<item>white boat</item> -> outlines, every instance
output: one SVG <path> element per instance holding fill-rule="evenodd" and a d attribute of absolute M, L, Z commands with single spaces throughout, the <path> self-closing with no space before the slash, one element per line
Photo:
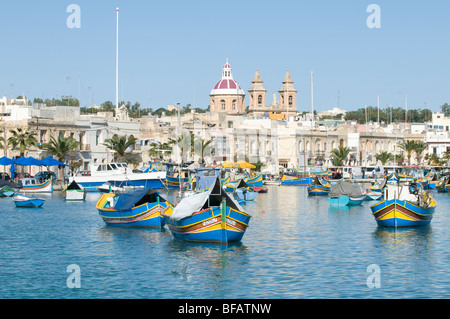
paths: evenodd
<path fill-rule="evenodd" d="M 164 187 L 163 182 L 166 177 L 166 172 L 150 172 L 146 173 L 140 172 L 135 172 L 131 169 L 130 169 L 126 163 L 103 163 L 101 164 L 91 164 L 89 173 L 78 174 L 69 178 L 69 183 L 74 181 L 88 191 L 98 191 L 98 188 L 107 182 L 113 186 L 119 187 L 130 186 L 142 186 L 146 188 L 151 188 L 156 189 Z"/>

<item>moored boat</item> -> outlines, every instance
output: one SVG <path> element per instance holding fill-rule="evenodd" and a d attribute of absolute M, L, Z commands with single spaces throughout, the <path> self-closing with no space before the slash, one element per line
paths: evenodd
<path fill-rule="evenodd" d="M 331 206 L 344 206 L 349 205 L 347 206 L 361 205 L 364 199 L 364 196 L 360 185 L 342 180 L 341 180 L 336 183 L 332 185 L 329 193 L 328 194 L 328 201 Z"/>
<path fill-rule="evenodd" d="M 175 238 L 187 241 L 200 242 L 211 242 L 225 244 L 241 240 L 248 226 L 251 217 L 239 204 L 235 199 L 222 188 L 219 176 L 208 190 L 183 198 L 173 210 L 174 212 L 162 213 L 172 234 Z"/>
<path fill-rule="evenodd" d="M 262 186 L 263 184 L 263 179 L 262 174 L 256 174 L 256 175 L 245 178 L 244 180 L 247 184 L 248 185 L 253 187 L 254 186 Z"/>
<path fill-rule="evenodd" d="M 312 177 L 300 177 L 285 175 L 284 174 L 280 181 L 282 186 L 306 186 L 311 184 L 313 179 Z"/>
<path fill-rule="evenodd" d="M 86 197 L 86 191 L 85 189 L 80 187 L 75 181 L 73 181 L 66 187 L 65 192 L 65 200 L 68 201 L 84 201 Z"/>
<path fill-rule="evenodd" d="M 127 186 L 142 186 L 148 189 L 151 188 L 155 189 L 164 187 L 163 181 L 166 179 L 166 172 L 157 171 L 157 172 L 152 171 L 147 173 L 137 173 L 130 169 L 126 163 L 104 163 L 102 164 L 91 164 L 89 173 L 78 174 L 69 178 L 69 183 L 74 180 L 82 187 L 89 191 L 98 191 L 98 187 L 101 186 L 107 182 L 114 186 L 120 187 Z"/>
<path fill-rule="evenodd" d="M 8 185 L 4 185 L 0 190 L 0 197 L 10 197 L 14 195 L 15 194 L 15 190 L 11 187 Z"/>
<path fill-rule="evenodd" d="M 36 208 L 40 207 L 44 204 L 45 200 L 43 198 L 39 198 L 35 196 L 32 197 L 26 196 L 22 194 L 15 194 L 12 199 L 17 207 L 32 208 Z"/>
<path fill-rule="evenodd" d="M 173 208 L 172 204 L 166 200 L 157 192 L 152 189 L 144 189 L 118 194 L 112 193 L 104 194 L 99 200 L 96 205 L 99 214 L 105 223 L 110 226 L 131 227 L 147 227 L 162 228 L 165 224 L 165 220 L 162 216 L 162 213 L 171 214 Z"/>
<path fill-rule="evenodd" d="M 250 201 L 254 200 L 257 196 L 258 192 L 254 191 L 244 180 L 240 180 L 236 187 L 232 192 L 234 196 L 235 199 L 239 201 Z"/>
<path fill-rule="evenodd" d="M 442 176 L 436 184 L 435 187 L 438 192 L 446 192 L 448 191 L 447 186 L 450 186 L 450 175 L 446 174 L 447 175 Z"/>
<path fill-rule="evenodd" d="M 308 196 L 309 195 L 315 196 L 328 195 L 329 192 L 331 187 L 331 186 L 328 182 L 323 179 L 316 176 L 313 181 L 311 185 L 307 187 Z"/>
<path fill-rule="evenodd" d="M 23 178 L 19 180 L 22 186 L 22 187 L 19 192 L 28 193 L 35 193 L 52 192 L 53 190 L 53 179 L 51 178 L 47 180 L 43 181 L 42 181 L 38 178 Z"/>
<path fill-rule="evenodd" d="M 429 225 L 433 217 L 436 206 L 436 202 L 430 192 L 426 192 L 422 188 L 418 189 L 413 182 L 411 185 L 387 185 L 384 196 L 385 196 L 384 200 L 372 206 L 371 209 L 373 215 L 378 225 L 386 227 L 405 227 Z"/>

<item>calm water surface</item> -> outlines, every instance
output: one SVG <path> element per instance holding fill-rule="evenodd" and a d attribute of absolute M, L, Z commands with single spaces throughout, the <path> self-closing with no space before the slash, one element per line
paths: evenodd
<path fill-rule="evenodd" d="M 97 213 L 95 206 L 100 194 L 90 193 L 85 203 L 65 202 L 60 192 L 41 196 L 47 199 L 42 209 L 17 209 L 10 198 L 0 198 L 0 298 L 206 298 L 279 298 L 286 299 L 309 298 L 450 298 L 450 238 L 448 234 L 450 229 L 450 195 L 434 192 L 438 205 L 431 226 L 423 228 L 393 230 L 378 228 L 369 208 L 372 202 L 365 202 L 363 206 L 346 209 L 330 208 L 326 197 L 308 197 L 305 187 L 268 186 L 268 194 L 259 194 L 256 201 L 244 205 L 253 217 L 241 243 L 225 246 L 210 244 L 191 244 L 174 239 L 168 230 L 117 228 L 106 226 Z M 70 274 L 66 268 L 73 264 L 79 265 L 81 272 L 81 288 L 68 288 L 67 281 Z M 371 274 L 366 268 L 374 263 L 380 267 L 380 288 L 369 288 L 366 281 Z M 175 195 L 162 190 L 172 201 Z"/>

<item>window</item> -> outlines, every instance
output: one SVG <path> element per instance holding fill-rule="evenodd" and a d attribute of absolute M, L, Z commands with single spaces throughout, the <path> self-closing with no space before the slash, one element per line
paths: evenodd
<path fill-rule="evenodd" d="M 260 94 L 258 97 L 258 105 L 261 106 L 262 102 L 262 97 Z"/>
<path fill-rule="evenodd" d="M 293 104 L 293 97 L 291 96 L 289 96 L 288 100 L 289 106 L 292 106 Z"/>
<path fill-rule="evenodd" d="M 235 110 L 236 108 L 236 100 L 233 100 L 232 105 L 232 109 Z"/>
<path fill-rule="evenodd" d="M 221 100 L 221 110 L 224 111 L 225 109 L 225 101 L 223 100 Z"/>

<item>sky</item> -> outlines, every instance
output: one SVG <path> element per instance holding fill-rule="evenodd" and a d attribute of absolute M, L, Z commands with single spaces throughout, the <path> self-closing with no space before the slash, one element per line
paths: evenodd
<path fill-rule="evenodd" d="M 178 103 L 203 108 L 209 106 L 209 95 L 216 82 L 220 79 L 223 65 L 227 58 L 233 69 L 233 75 L 247 94 L 256 70 L 260 73 L 267 92 L 267 104 L 272 103 L 272 95 L 281 88 L 283 79 L 288 68 L 297 91 L 297 111 L 311 111 L 311 71 L 314 75 L 314 110 L 323 111 L 338 107 L 345 110 L 354 110 L 369 105 L 376 106 L 378 97 L 380 107 L 424 108 L 439 111 L 442 104 L 449 102 L 450 76 L 450 1 L 322 0 L 311 1 L 293 0 L 237 0 L 217 1 L 213 0 L 121 1 L 102 0 L 90 1 L 73 0 L 67 1 L 57 0 L 27 1 L 3 1 L 0 5 L 0 96 L 14 97 L 24 94 L 30 98 L 59 98 L 68 94 L 80 99 L 81 106 L 98 105 L 108 100 L 115 103 L 116 85 L 116 7 L 119 7 L 119 100 L 141 103 L 141 107 L 155 109 Z M 71 3 L 80 6 L 79 28 L 70 28 L 67 23 L 68 18 L 73 21 L 72 11 L 66 9 Z M 369 28 L 367 20 L 372 21 L 374 11 L 367 10 L 372 3 L 379 6 L 379 28 Z"/>

